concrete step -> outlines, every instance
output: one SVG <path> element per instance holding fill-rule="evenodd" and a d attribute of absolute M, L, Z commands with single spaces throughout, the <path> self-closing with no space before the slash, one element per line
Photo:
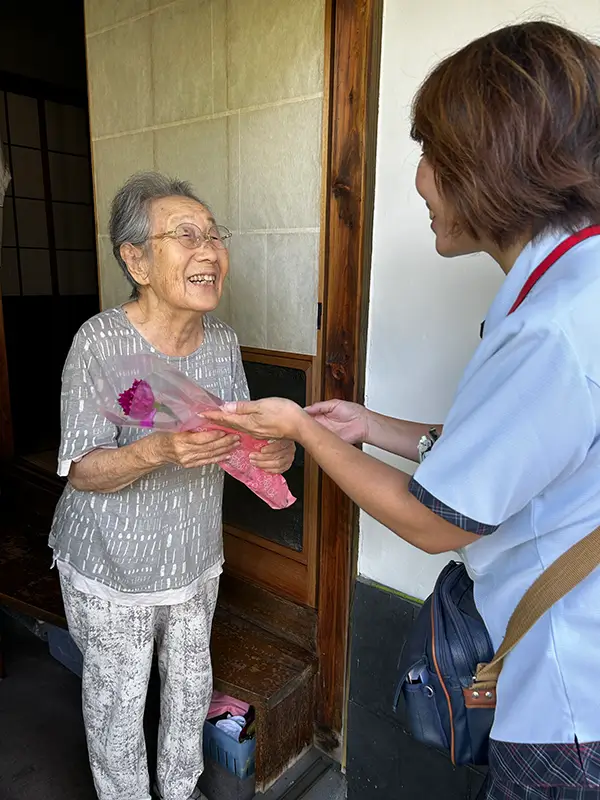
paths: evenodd
<path fill-rule="evenodd" d="M 296 764 L 285 773 L 282 777 L 266 794 L 256 794 L 256 800 L 345 800 L 347 793 L 346 777 L 340 772 L 338 765 L 321 752 L 313 748 Z"/>
<path fill-rule="evenodd" d="M 205 770 L 200 780 L 199 786 L 208 800 L 345 800 L 347 793 L 346 779 L 339 770 L 339 766 L 314 748 L 313 748 L 296 764 L 285 772 L 283 776 L 265 793 L 255 793 L 255 782 L 254 777 L 241 780 L 216 762 L 209 760 L 205 763 Z"/>

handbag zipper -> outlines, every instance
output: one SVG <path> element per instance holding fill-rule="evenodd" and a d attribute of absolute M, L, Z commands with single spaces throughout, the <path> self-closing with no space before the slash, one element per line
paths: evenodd
<path fill-rule="evenodd" d="M 458 645 L 461 649 L 469 664 L 474 664 L 473 670 L 477 667 L 478 659 L 477 654 L 470 645 L 470 635 L 461 614 L 458 612 L 453 604 L 449 604 L 447 611 L 458 635 L 457 640 Z M 456 563 L 456 572 L 461 569 L 461 565 Z M 452 576 L 456 585 L 456 576 L 454 572 Z"/>

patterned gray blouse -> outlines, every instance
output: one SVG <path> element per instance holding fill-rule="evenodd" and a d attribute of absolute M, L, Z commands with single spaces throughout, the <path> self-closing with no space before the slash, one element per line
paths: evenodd
<path fill-rule="evenodd" d="M 123 592 L 157 592 L 186 586 L 210 569 L 222 564 L 222 509 L 223 471 L 216 465 L 191 469 L 169 465 L 158 469 L 126 488 L 114 493 L 80 492 L 68 484 L 56 509 L 49 540 L 56 559 L 67 562 L 81 574 Z M 59 473 L 67 476 L 71 462 L 96 449 L 122 447 L 150 433 L 143 430 L 116 427 L 99 413 L 94 386 L 103 374 L 103 366 L 113 358 L 131 354 L 146 353 L 161 357 L 206 389 L 226 401 L 249 399 L 237 336 L 229 327 L 211 315 L 204 316 L 205 337 L 202 346 L 188 357 L 165 357 L 149 344 L 131 324 L 121 307 L 100 313 L 85 323 L 75 337 L 63 371 L 61 414 L 62 439 L 59 456 Z"/>

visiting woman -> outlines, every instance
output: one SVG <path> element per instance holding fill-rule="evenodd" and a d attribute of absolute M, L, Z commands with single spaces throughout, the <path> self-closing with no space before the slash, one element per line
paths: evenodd
<path fill-rule="evenodd" d="M 152 173 L 133 176 L 114 197 L 109 229 L 115 258 L 133 288 L 132 301 L 91 318 L 77 333 L 64 367 L 62 395 L 62 436 L 58 472 L 69 480 L 56 511 L 50 539 L 59 573 L 69 630 L 83 655 L 83 709 L 91 767 L 99 800 L 151 800 L 143 727 L 144 708 L 155 643 L 161 680 L 161 704 L 156 789 L 162 800 L 184 800 L 201 796 L 195 785 L 203 769 L 201 733 L 213 690 L 209 641 L 223 559 L 221 520 L 223 472 L 219 466 L 237 446 L 238 436 L 219 432 L 162 433 L 115 427 L 99 413 L 95 389 L 111 359 L 128 354 L 154 354 L 225 401 L 249 399 L 237 335 L 214 315 L 229 268 L 227 242 L 230 232 L 216 222 L 208 206 L 197 197 L 188 184 Z M 294 457 L 294 444 L 275 441 L 253 457 L 255 464 L 277 474 L 288 469 Z"/>
<path fill-rule="evenodd" d="M 485 251 L 507 276 L 488 312 L 479 345 L 460 382 L 444 425 L 422 424 L 384 417 L 357 405 L 331 400 L 304 410 L 281 398 L 238 404 L 207 416 L 260 436 L 290 438 L 298 442 L 358 505 L 404 540 L 430 554 L 460 550 L 473 582 L 476 604 L 497 649 L 518 601 L 546 568 L 600 524 L 600 48 L 561 26 L 541 21 L 507 27 L 476 40 L 438 65 L 424 82 L 414 101 L 411 136 L 423 147 L 415 184 L 428 209 L 438 253 L 446 258 Z M 600 797 L 600 699 L 594 687 L 600 668 L 600 571 L 596 569 L 540 619 L 505 660 L 497 689 L 497 703 L 491 736 L 488 779 L 482 795 L 486 800 L 589 800 Z M 350 445 L 364 442 L 421 463 L 413 478 Z M 399 362 L 398 370 L 408 382 L 412 376 Z"/>

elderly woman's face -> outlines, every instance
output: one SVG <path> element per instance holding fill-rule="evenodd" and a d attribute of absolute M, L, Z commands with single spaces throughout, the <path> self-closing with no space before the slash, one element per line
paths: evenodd
<path fill-rule="evenodd" d="M 176 238 L 162 235 L 172 232 L 181 225 L 190 224 L 197 226 L 203 233 L 207 233 L 216 223 L 210 212 L 203 206 L 192 199 L 177 197 L 170 197 L 154 201 L 151 208 L 152 238 L 148 246 L 152 248 L 143 256 L 142 265 L 145 279 L 137 281 L 149 287 L 161 300 L 174 308 L 207 312 L 214 310 L 218 304 L 222 294 L 224 281 L 229 269 L 228 249 L 205 240 L 190 249 Z"/>
<path fill-rule="evenodd" d="M 448 202 L 444 200 L 437 187 L 434 170 L 424 155 L 419 162 L 416 177 L 416 187 L 418 192 L 425 201 L 428 209 L 431 221 L 431 226 L 436 238 L 436 249 L 439 254 L 445 257 L 451 257 L 473 253 L 482 250 L 481 244 L 465 233 L 457 234 L 455 229 L 452 208 Z"/>

